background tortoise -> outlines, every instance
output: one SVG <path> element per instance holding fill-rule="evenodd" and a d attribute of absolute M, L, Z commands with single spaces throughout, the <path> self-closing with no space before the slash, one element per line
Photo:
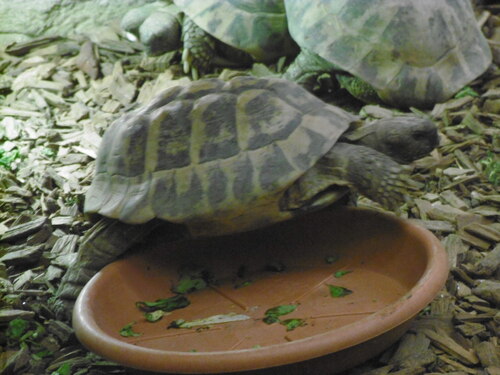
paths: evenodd
<path fill-rule="evenodd" d="M 180 237 L 221 235 L 258 228 L 327 206 L 337 200 L 351 187 L 392 209 L 403 202 L 411 181 L 401 166 L 392 159 L 407 163 L 432 151 L 438 141 L 436 126 L 432 122 L 411 115 L 380 120 L 363 126 L 357 117 L 339 108 L 326 104 L 294 83 L 276 78 L 237 77 L 227 82 L 217 79 L 195 81 L 187 86 L 170 88 L 148 105 L 125 115 L 110 126 L 104 135 L 96 162 L 95 177 L 86 195 L 85 211 L 100 214 L 109 219 L 103 219 L 87 233 L 80 248 L 76 262 L 65 275 L 58 294 L 63 309 L 63 300 L 73 300 L 87 281 L 101 268 L 130 247 L 137 238 L 151 230 L 154 218 L 167 221 L 165 232 L 171 230 L 173 240 Z"/>
<path fill-rule="evenodd" d="M 354 95 L 366 101 L 371 101 L 378 96 L 386 103 L 403 107 L 427 107 L 447 99 L 486 70 L 491 63 L 492 55 L 486 40 L 478 26 L 469 0 L 449 0 L 445 1 L 423 0 L 329 0 L 310 2 L 299 0 L 284 0 L 290 33 L 303 51 L 285 73 L 285 77 L 309 87 L 320 72 L 342 70 L 360 79 L 353 81 L 350 76 L 339 74 L 340 84 Z"/>
<path fill-rule="evenodd" d="M 154 51 L 160 52 L 177 48 L 176 39 L 178 40 L 179 23 L 182 23 L 183 61 L 185 73 L 192 72 L 194 80 L 198 78 L 198 72 L 207 72 L 212 65 L 226 66 L 247 65 L 254 61 L 271 62 L 282 56 L 298 54 L 298 47 L 289 35 L 283 0 L 234 0 L 230 1 L 212 0 L 174 0 L 175 6 L 165 6 L 159 10 L 157 5 L 147 5 L 129 13 L 122 21 L 122 26 L 125 30 L 139 32 L 142 41 Z M 184 13 L 184 19 L 179 13 Z"/>

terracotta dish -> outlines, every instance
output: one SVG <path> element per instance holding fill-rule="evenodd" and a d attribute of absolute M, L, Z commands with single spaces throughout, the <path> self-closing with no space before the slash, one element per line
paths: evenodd
<path fill-rule="evenodd" d="M 159 234 L 125 258 L 107 266 L 88 283 L 77 300 L 72 322 L 78 338 L 90 350 L 126 366 L 144 370 L 173 373 L 214 373 L 248 371 L 273 374 L 335 373 L 356 365 L 383 351 L 403 334 L 411 321 L 436 295 L 444 285 L 448 272 L 446 255 L 438 239 L 428 231 L 396 217 L 369 210 L 348 208 L 320 212 L 257 231 L 223 238 L 188 241 L 175 244 L 164 244 Z M 137 301 L 153 301 L 173 296 L 172 287 L 178 285 L 181 271 L 189 268 L 201 270 L 212 279 L 206 288 L 187 294 L 191 305 L 173 311 L 154 323 L 146 321 L 143 313 L 136 306 Z M 248 319 L 190 328 L 167 328 L 172 321 L 204 319 L 218 314 L 244 314 Z M 295 305 L 295 311 L 279 317 L 281 321 L 291 319 L 305 324 L 290 330 L 282 323 L 266 324 L 263 320 L 268 309 L 283 305 Z M 133 331 L 142 335 L 134 337 L 122 337 L 119 330 L 134 321 Z M 346 296 L 331 297 L 340 290 Z"/>

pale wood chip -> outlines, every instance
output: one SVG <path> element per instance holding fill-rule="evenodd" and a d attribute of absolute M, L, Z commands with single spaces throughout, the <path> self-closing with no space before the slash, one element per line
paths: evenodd
<path fill-rule="evenodd" d="M 91 41 L 87 41 L 82 44 L 79 53 L 75 60 L 75 64 L 80 70 L 88 75 L 92 79 L 97 79 L 99 75 L 99 65 L 98 54 L 96 49 L 94 45 Z M 84 77 L 80 77 L 79 80 L 85 82 Z"/>
<path fill-rule="evenodd" d="M 500 242 L 500 230 L 495 229 L 492 225 L 488 225 L 475 222 L 467 225 L 463 227 L 464 230 L 472 234 L 489 241 L 496 243 Z"/>
<path fill-rule="evenodd" d="M 463 364 L 456 361 L 446 355 L 440 355 L 438 359 L 450 365 L 453 369 L 458 370 L 462 370 L 460 371 L 454 372 L 446 371 L 447 374 L 453 373 L 460 374 L 477 374 L 477 372 L 475 369 L 468 367 Z"/>
<path fill-rule="evenodd" d="M 38 245 L 30 246 L 21 245 L 17 246 L 12 246 L 8 248 L 8 253 L 0 257 L 0 261 L 8 265 L 27 265 L 36 263 L 40 258 L 44 249 L 44 245 Z"/>
<path fill-rule="evenodd" d="M 448 258 L 450 269 L 455 268 L 460 263 L 463 258 L 463 254 L 467 253 L 468 247 L 464 243 L 460 237 L 455 234 L 449 234 L 442 242 L 448 255 Z"/>
<path fill-rule="evenodd" d="M 135 96 L 136 90 L 136 86 L 128 81 L 128 79 L 124 76 L 122 67 L 121 63 L 117 61 L 114 66 L 113 72 L 109 84 L 109 90 L 112 94 L 113 98 L 120 102 L 122 105 L 126 105 L 130 104 Z"/>
<path fill-rule="evenodd" d="M 422 331 L 426 336 L 430 338 L 433 344 L 466 364 L 474 365 L 480 362 L 473 350 L 468 350 L 459 344 L 449 336 L 448 336 L 446 332 L 442 330 L 433 331 L 433 330 L 426 329 Z"/>
<path fill-rule="evenodd" d="M 436 356 L 430 349 L 430 340 L 422 333 L 420 332 L 416 334 L 410 333 L 405 334 L 401 340 L 396 351 L 388 363 L 397 364 L 401 367 L 410 368 L 424 367 L 435 362 Z"/>
<path fill-rule="evenodd" d="M 471 270 L 471 272 L 478 276 L 485 277 L 491 276 L 500 271 L 500 244 L 498 244 L 491 252 L 487 253 L 485 257 L 475 263 Z"/>
<path fill-rule="evenodd" d="M 500 281 L 496 280 L 482 280 L 477 287 L 472 290 L 474 294 L 482 298 L 491 302 L 495 306 L 500 307 Z"/>
<path fill-rule="evenodd" d="M 0 322 L 4 322 L 3 323 L 11 321 L 15 319 L 31 319 L 35 316 L 35 312 L 31 311 L 12 309 L 0 309 Z"/>
<path fill-rule="evenodd" d="M 423 227 L 434 232 L 450 233 L 456 230 L 455 225 L 451 224 L 450 222 L 437 220 L 427 220 L 413 219 L 409 219 L 409 221 L 415 224 Z"/>
<path fill-rule="evenodd" d="M 500 367 L 495 366 L 491 366 L 491 367 L 486 368 L 488 375 L 500 375 Z"/>
<path fill-rule="evenodd" d="M 40 230 L 47 222 L 47 217 L 39 217 L 31 220 L 25 223 L 20 224 L 13 227 L 9 228 L 9 230 L 4 233 L 0 239 L 1 242 L 5 241 L 6 242 L 18 240 L 18 239 L 27 237 L 29 235 Z"/>
<path fill-rule="evenodd" d="M 46 116 L 42 113 L 35 111 L 22 110 L 6 107 L 0 107 L 0 116 L 9 116 L 25 118 L 40 117 L 44 117 Z"/>
<path fill-rule="evenodd" d="M 500 347 L 496 346 L 490 341 L 484 341 L 478 343 L 475 347 L 476 352 L 482 366 L 487 367 L 500 367 L 500 358 L 499 351 Z"/>
<path fill-rule="evenodd" d="M 440 195 L 442 199 L 443 199 L 452 206 L 459 209 L 464 210 L 468 208 L 468 206 L 463 200 L 458 197 L 456 193 L 450 190 L 444 190 Z"/>
<path fill-rule="evenodd" d="M 455 223 L 458 217 L 467 215 L 467 212 L 449 205 L 442 204 L 438 203 L 434 203 L 431 208 L 427 212 L 427 216 L 431 219 L 438 220 L 442 220 L 450 222 Z"/>

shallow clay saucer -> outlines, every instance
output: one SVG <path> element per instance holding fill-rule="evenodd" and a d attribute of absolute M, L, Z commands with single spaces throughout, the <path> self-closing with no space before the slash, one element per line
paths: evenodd
<path fill-rule="evenodd" d="M 369 210 L 346 208 L 316 213 L 258 231 L 222 238 L 187 241 L 176 244 L 163 244 L 161 236 L 157 236 L 125 258 L 107 266 L 88 283 L 77 300 L 73 316 L 73 324 L 78 338 L 88 349 L 123 365 L 144 370 L 173 373 L 217 373 L 256 370 L 260 373 L 279 374 L 328 374 L 341 371 L 358 364 L 381 352 L 402 335 L 415 315 L 431 301 L 444 285 L 448 272 L 446 255 L 438 239 L 428 231 L 396 217 Z M 171 288 L 179 284 L 180 274 L 187 267 L 202 269 L 210 278 L 207 288 L 187 294 L 190 305 L 171 312 L 155 323 L 148 322 L 135 303 L 139 301 L 152 301 L 174 296 Z M 247 319 L 187 328 L 166 328 L 174 321 L 181 319 L 188 322 L 218 315 L 229 316 L 233 314 L 244 315 Z M 295 328 L 279 323 L 268 324 L 263 321 L 268 309 L 285 305 L 294 305 L 296 310 L 277 319 L 302 323 Z M 119 330 L 133 322 L 132 330 L 141 336 L 122 337 Z"/>

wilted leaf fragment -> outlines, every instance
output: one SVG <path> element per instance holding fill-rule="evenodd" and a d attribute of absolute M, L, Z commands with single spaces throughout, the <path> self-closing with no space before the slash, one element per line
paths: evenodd
<path fill-rule="evenodd" d="M 185 296 L 181 295 L 171 297 L 164 299 L 159 299 L 153 302 L 141 301 L 136 302 L 136 307 L 143 311 L 148 312 L 152 312 L 157 310 L 161 310 L 165 312 L 168 312 L 188 306 L 190 302 Z"/>
<path fill-rule="evenodd" d="M 20 153 L 17 149 L 9 150 L 11 151 L 6 151 L 0 148 L 0 166 L 2 166 L 8 169 L 10 169 L 11 165 L 14 161 L 20 157 Z"/>
<path fill-rule="evenodd" d="M 64 363 L 55 371 L 51 373 L 53 374 L 50 375 L 71 375 L 71 364 L 68 362 Z"/>
<path fill-rule="evenodd" d="M 348 274 L 352 272 L 352 270 L 341 270 L 334 273 L 334 275 L 335 278 L 340 278 L 347 274 Z"/>
<path fill-rule="evenodd" d="M 137 323 L 135 322 L 131 322 L 123 327 L 119 332 L 121 336 L 126 337 L 132 337 L 141 336 L 142 334 L 133 331 L 133 325 Z"/>
<path fill-rule="evenodd" d="M 495 186 L 500 185 L 500 161 L 496 159 L 492 152 L 488 152 L 487 157 L 481 160 L 480 162 L 484 167 L 484 172 L 490 182 Z"/>
<path fill-rule="evenodd" d="M 292 304 L 290 305 L 282 305 L 268 309 L 265 313 L 265 317 L 264 317 L 263 321 L 268 324 L 272 324 L 280 321 L 279 317 L 290 313 L 294 311 L 297 307 L 297 305 Z"/>
<path fill-rule="evenodd" d="M 11 339 L 17 340 L 19 339 L 25 334 L 29 327 L 29 323 L 27 320 L 18 318 L 13 320 L 9 322 L 9 325 L 7 331 L 7 337 Z"/>
<path fill-rule="evenodd" d="M 161 310 L 156 310 L 152 312 L 146 312 L 145 315 L 146 320 L 150 322 L 155 322 L 161 320 L 165 313 L 164 311 L 160 309 Z"/>
<path fill-rule="evenodd" d="M 175 293 L 183 294 L 188 293 L 190 293 L 197 290 L 201 290 L 207 287 L 207 283 L 204 279 L 200 278 L 183 277 L 176 286 L 173 287 L 172 290 Z"/>
<path fill-rule="evenodd" d="M 307 325 L 305 324 L 307 323 L 303 320 L 305 319 L 295 318 L 297 319 L 287 319 L 280 322 L 280 324 L 284 325 L 286 327 L 287 331 L 291 331 L 299 327 Z"/>
<path fill-rule="evenodd" d="M 479 95 L 476 91 L 469 86 L 465 86 L 456 94 L 454 98 L 459 99 L 457 98 L 462 98 L 468 96 L 474 97 L 478 97 Z"/>
<path fill-rule="evenodd" d="M 250 319 L 250 316 L 242 314 L 230 313 L 228 314 L 221 314 L 215 315 L 205 318 L 188 321 L 181 319 L 176 320 L 171 323 L 167 328 L 191 328 L 211 325 L 246 320 Z"/>
<path fill-rule="evenodd" d="M 204 289 L 213 281 L 213 277 L 210 271 L 207 270 L 195 265 L 184 266 L 179 272 L 180 274 L 180 279 L 177 285 L 173 286 L 171 290 L 175 293 L 182 294 L 190 293 L 195 291 Z"/>
<path fill-rule="evenodd" d="M 343 287 L 327 284 L 327 285 L 329 288 L 330 293 L 331 297 L 335 298 L 344 297 L 348 295 L 353 293 L 353 291 Z"/>

